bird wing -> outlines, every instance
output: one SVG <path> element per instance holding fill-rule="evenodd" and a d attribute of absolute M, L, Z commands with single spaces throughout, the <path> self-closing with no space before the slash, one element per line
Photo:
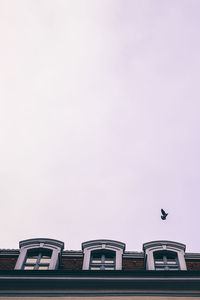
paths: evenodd
<path fill-rule="evenodd" d="M 166 212 L 162 209 L 161 208 L 161 213 L 164 215 L 166 215 Z"/>

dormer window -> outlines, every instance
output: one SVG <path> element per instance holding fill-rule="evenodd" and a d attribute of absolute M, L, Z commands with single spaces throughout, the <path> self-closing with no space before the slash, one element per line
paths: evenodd
<path fill-rule="evenodd" d="M 117 241 L 107 240 L 92 240 L 94 241 L 90 241 L 82 243 L 82 247 L 84 255 L 83 268 L 83 270 L 121 270 L 122 268 L 122 258 L 123 252 L 125 249 L 125 244 Z"/>
<path fill-rule="evenodd" d="M 169 251 L 159 251 L 154 253 L 154 260 L 155 270 L 179 270 L 179 265 L 177 255 L 177 253 Z"/>
<path fill-rule="evenodd" d="M 92 251 L 91 253 L 90 270 L 114 270 L 115 268 L 115 252 L 113 251 L 100 251 L 96 250 L 98 251 Z"/>
<path fill-rule="evenodd" d="M 45 249 L 46 250 L 42 249 L 38 248 L 40 249 L 29 250 L 27 253 L 26 259 L 23 268 L 25 270 L 48 270 L 51 262 L 52 252 L 51 250 Z"/>
<path fill-rule="evenodd" d="M 57 269 L 59 266 L 60 259 L 61 257 L 61 253 L 64 247 L 64 243 L 56 240 L 50 239 L 28 239 L 30 240 L 25 240 L 20 242 L 19 244 L 20 248 L 20 253 L 16 264 L 15 269 L 34 270 L 50 270 Z"/>
<path fill-rule="evenodd" d="M 167 270 L 171 271 L 180 270 L 187 270 L 186 266 L 184 254 L 185 254 L 185 245 L 180 243 L 169 241 L 154 241 L 152 242 L 144 243 L 143 248 L 145 256 L 146 266 L 147 271 L 148 270 L 163 270 L 163 271 Z"/>

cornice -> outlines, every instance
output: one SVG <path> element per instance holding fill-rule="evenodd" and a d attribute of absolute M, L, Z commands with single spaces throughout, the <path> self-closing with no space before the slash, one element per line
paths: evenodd
<path fill-rule="evenodd" d="M 65 257 L 80 258 L 84 257 L 83 256 L 83 252 L 80 250 L 81 251 L 77 251 L 73 250 L 75 251 L 71 250 L 65 250 L 62 252 L 62 256 L 63 258 Z"/>
<path fill-rule="evenodd" d="M 16 271 L 0 271 L 0 293 L 5 290 L 10 291 L 16 290 L 21 291 L 34 291 L 57 290 L 61 289 L 67 293 L 73 290 L 75 294 L 81 291 L 88 291 L 89 293 L 96 290 L 98 294 L 104 291 L 110 292 L 112 293 L 115 289 L 117 293 L 125 293 L 129 291 L 136 292 L 140 290 L 144 293 L 150 291 L 154 293 L 159 293 L 163 290 L 169 293 L 174 293 L 178 291 L 183 293 L 194 291 L 200 293 L 200 271 L 176 271 L 172 272 L 168 271 L 108 271 L 75 271 L 71 272 L 62 270 L 36 271 L 31 271 L 20 270 Z"/>
<path fill-rule="evenodd" d="M 200 253 L 185 253 L 185 259 L 188 260 L 199 260 L 200 262 Z"/>
<path fill-rule="evenodd" d="M 64 249 L 64 243 L 61 241 L 53 239 L 45 238 L 32 238 L 34 239 L 30 239 L 24 240 L 19 242 L 19 247 L 21 248 L 26 247 L 30 247 L 36 245 L 40 246 L 40 244 L 51 245 L 49 246 L 54 246 L 61 249 L 61 250 Z"/>
<path fill-rule="evenodd" d="M 103 245 L 103 244 L 108 245 L 112 247 L 115 247 L 120 249 L 125 250 L 126 245 L 125 244 L 125 243 L 113 240 L 101 239 L 97 239 L 99 240 L 93 240 L 87 241 L 82 243 L 82 250 L 83 250 L 90 247 L 94 246 Z"/>
<path fill-rule="evenodd" d="M 18 256 L 20 252 L 19 249 L 0 249 L 0 256 L 11 256 L 15 255 Z"/>
<path fill-rule="evenodd" d="M 178 242 L 165 240 L 158 240 L 156 241 L 151 241 L 143 244 L 143 250 L 146 251 L 148 249 L 152 248 L 161 247 L 165 245 L 165 246 L 174 248 L 179 249 L 185 251 L 186 247 L 184 244 Z"/>
<path fill-rule="evenodd" d="M 144 253 L 142 252 L 135 252 L 127 251 L 126 253 L 126 250 L 123 254 L 123 258 L 127 258 L 138 259 L 144 259 Z"/>

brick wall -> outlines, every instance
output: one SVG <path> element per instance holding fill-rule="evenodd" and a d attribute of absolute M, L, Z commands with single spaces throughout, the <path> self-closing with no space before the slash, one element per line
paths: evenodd
<path fill-rule="evenodd" d="M 1 257 L 0 260 L 0 270 L 14 270 L 15 264 L 16 266 L 17 257 L 12 257 L 8 256 L 10 257 Z"/>
<path fill-rule="evenodd" d="M 61 262 L 60 269 L 69 270 L 82 270 L 83 258 L 63 257 Z M 143 259 L 123 258 L 122 269 L 125 270 L 143 270 L 145 269 L 144 265 L 144 261 Z M 14 270 L 16 264 L 17 258 L 16 256 L 6 256 L 4 257 L 0 257 L 0 270 Z M 200 271 L 200 261 L 188 260 L 186 260 L 187 270 L 190 271 Z"/>
<path fill-rule="evenodd" d="M 60 267 L 61 269 L 70 270 L 82 270 L 83 259 L 81 258 L 62 258 L 61 266 Z"/>
<path fill-rule="evenodd" d="M 124 258 L 123 257 L 122 269 L 125 270 L 144 270 L 144 260 L 142 259 L 125 258 Z"/>
<path fill-rule="evenodd" d="M 192 271 L 200 271 L 200 261 L 198 261 L 190 260 L 192 261 L 188 260 L 186 261 L 187 269 L 187 270 Z"/>

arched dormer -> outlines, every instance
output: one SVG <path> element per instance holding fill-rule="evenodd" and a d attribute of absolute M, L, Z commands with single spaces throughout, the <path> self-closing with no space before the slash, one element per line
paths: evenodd
<path fill-rule="evenodd" d="M 82 243 L 82 248 L 84 255 L 83 266 L 83 270 L 121 270 L 122 268 L 122 256 L 125 249 L 125 244 L 121 242 L 110 240 L 93 240 L 86 242 Z"/>
<path fill-rule="evenodd" d="M 51 239 L 37 238 L 36 239 L 32 239 L 24 240 L 19 243 L 20 251 L 20 252 L 15 268 L 17 270 L 21 269 L 26 270 L 45 270 L 49 269 L 53 270 L 58 268 L 61 255 L 61 253 L 64 247 L 64 243 L 60 241 Z"/>
<path fill-rule="evenodd" d="M 186 246 L 183 244 L 177 242 L 169 241 L 151 241 L 153 242 L 148 242 L 144 244 L 143 243 L 143 248 L 145 257 L 146 267 L 147 270 L 187 270 L 185 260 L 185 250 Z"/>

